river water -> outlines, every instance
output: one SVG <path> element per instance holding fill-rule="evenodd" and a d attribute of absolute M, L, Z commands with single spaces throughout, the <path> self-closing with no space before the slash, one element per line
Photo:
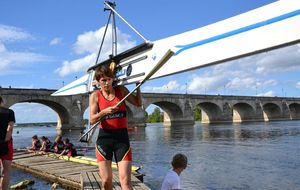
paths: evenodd
<path fill-rule="evenodd" d="M 286 121 L 282 122 L 264 122 L 236 124 L 205 125 L 198 123 L 192 126 L 180 126 L 164 127 L 161 123 L 155 124 L 148 124 L 146 128 L 140 128 L 134 131 L 129 132 L 133 151 L 133 165 L 142 166 L 141 172 L 145 174 L 144 181 L 153 190 L 159 189 L 165 175 L 170 168 L 170 162 L 173 155 L 180 152 L 186 154 L 188 158 L 188 168 L 181 173 L 182 189 L 201 190 L 212 190 L 251 189 L 255 190 L 260 189 L 280 190 L 285 189 L 290 190 L 300 189 L 300 121 Z M 34 127 L 20 128 L 16 127 L 14 131 L 14 141 L 15 147 L 19 147 L 30 146 L 30 139 L 33 133 L 40 136 L 44 135 L 54 139 L 56 132 L 54 127 Z M 34 187 L 36 189 L 50 189 L 51 185 L 41 180 L 34 178 L 37 183 Z M 24 174 L 18 171 L 14 171 L 12 175 L 12 182 L 22 179 Z M 86 145 L 78 143 L 78 136 L 73 134 L 68 135 L 78 147 Z M 87 155 L 94 156 L 94 151 L 88 151 Z"/>

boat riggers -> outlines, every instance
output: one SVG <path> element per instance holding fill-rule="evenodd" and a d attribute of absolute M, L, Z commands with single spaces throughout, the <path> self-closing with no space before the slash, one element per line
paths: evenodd
<path fill-rule="evenodd" d="M 171 58 L 174 54 L 174 51 L 170 50 L 168 50 L 159 62 L 158 62 L 141 82 L 121 100 L 114 106 L 117 107 L 123 103 L 131 94 L 143 84 L 154 74 Z M 91 137 L 90 138 L 88 134 L 97 126 L 98 126 L 101 121 L 103 121 L 104 117 L 102 117 L 91 127 L 80 137 L 79 141 L 82 142 L 89 142 Z"/>

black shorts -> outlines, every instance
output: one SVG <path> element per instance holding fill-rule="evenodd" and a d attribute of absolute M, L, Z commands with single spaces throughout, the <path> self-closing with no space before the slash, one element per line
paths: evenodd
<path fill-rule="evenodd" d="M 124 160 L 128 161 L 132 161 L 132 155 L 127 129 L 109 130 L 99 129 L 99 133 L 98 138 L 96 144 L 96 155 L 97 161 L 111 160 L 112 161 L 114 155 L 116 162 L 124 161 Z"/>

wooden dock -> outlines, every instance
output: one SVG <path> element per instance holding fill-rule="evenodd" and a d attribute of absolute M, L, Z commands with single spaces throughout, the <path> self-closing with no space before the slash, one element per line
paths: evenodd
<path fill-rule="evenodd" d="M 58 183 L 62 188 L 69 189 L 77 189 L 92 190 L 101 189 L 101 181 L 98 172 L 98 167 L 92 165 L 77 163 L 65 160 L 61 160 L 43 155 L 39 154 L 32 153 L 25 151 L 16 151 L 14 154 L 14 158 L 12 164 L 13 167 L 24 171 L 32 174 L 47 181 L 54 183 Z M 150 188 L 140 181 L 132 174 L 132 185 L 135 190 L 150 190 Z M 113 170 L 113 183 L 114 189 L 121 189 L 120 183 L 118 179 L 118 174 L 116 170 Z"/>

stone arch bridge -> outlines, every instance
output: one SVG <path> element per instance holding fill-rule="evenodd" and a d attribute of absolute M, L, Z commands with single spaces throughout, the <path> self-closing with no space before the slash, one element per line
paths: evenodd
<path fill-rule="evenodd" d="M 175 125 L 194 124 L 193 110 L 197 107 L 201 110 L 201 123 L 208 123 L 236 122 L 257 121 L 292 120 L 300 120 L 300 98 L 284 97 L 268 97 L 234 96 L 210 95 L 175 94 L 147 93 L 142 93 L 143 104 L 143 108 L 137 108 L 128 104 L 128 111 L 129 125 L 145 126 L 145 109 L 152 104 L 158 106 L 164 110 L 164 125 L 169 126 Z M 57 129 L 66 130 L 84 130 L 84 121 L 83 116 L 85 111 L 88 107 L 88 95 L 58 96 L 49 96 L 57 90 L 41 89 L 28 89 L 6 88 L 0 88 L 0 94 L 4 99 L 8 108 L 15 104 L 27 102 L 39 103 L 49 107 L 58 114 Z"/>

